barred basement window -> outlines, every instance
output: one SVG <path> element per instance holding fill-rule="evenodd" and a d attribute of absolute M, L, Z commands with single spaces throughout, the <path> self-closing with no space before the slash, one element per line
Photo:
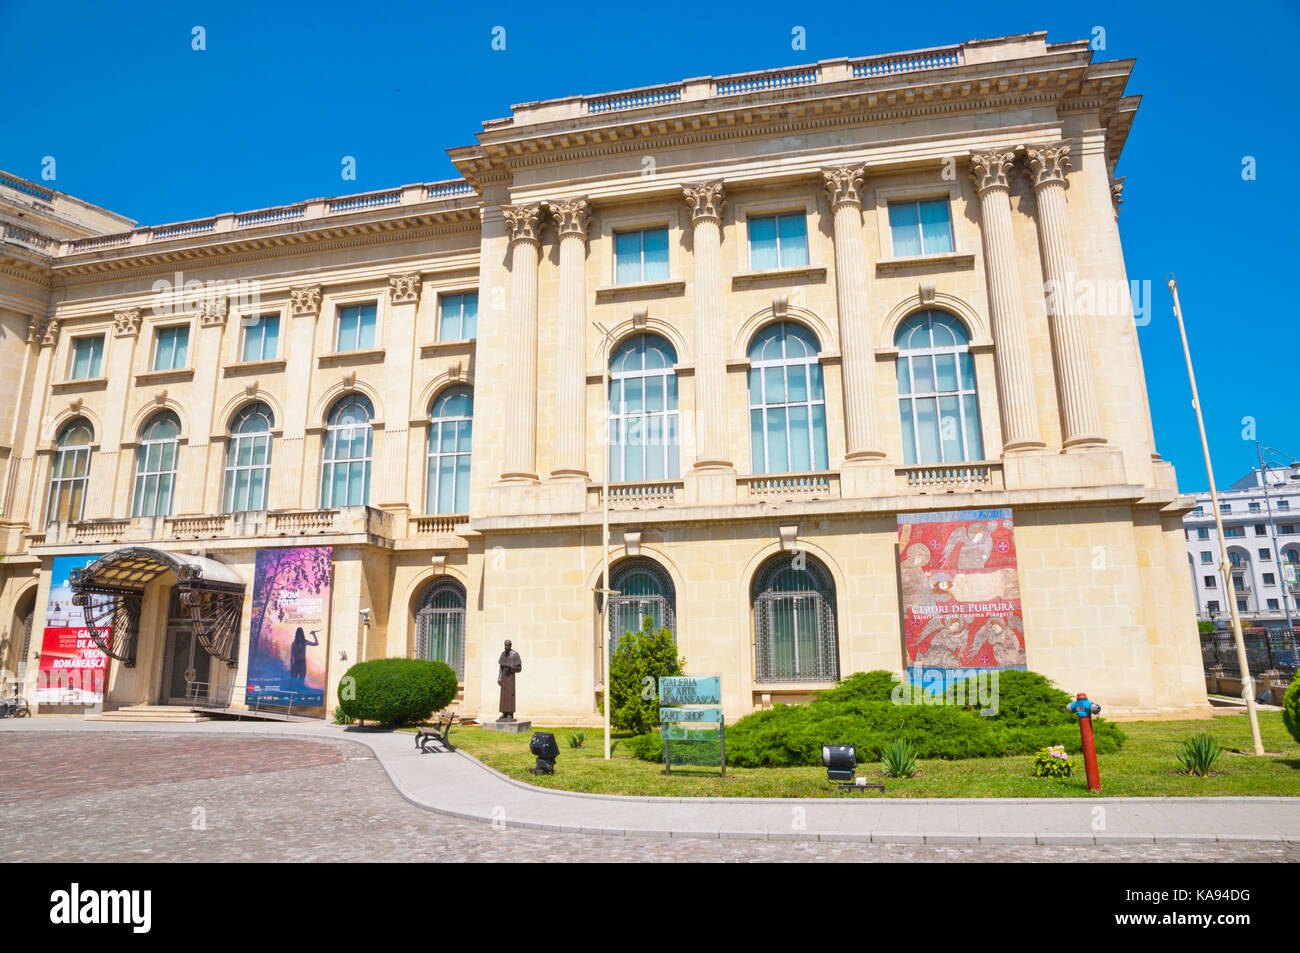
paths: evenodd
<path fill-rule="evenodd" d="M 609 612 L 609 645 L 611 656 L 617 649 L 619 641 L 625 633 L 640 633 L 644 621 L 648 616 L 655 631 L 666 627 L 675 636 L 675 590 L 670 577 L 659 565 L 648 559 L 633 559 L 622 562 L 611 572 L 612 586 L 620 595 L 610 597 Z"/>
<path fill-rule="evenodd" d="M 784 555 L 772 558 L 757 574 L 753 592 L 756 656 L 756 682 L 833 681 L 838 680 L 838 654 L 833 583 L 824 567 L 805 553 L 797 557 Z"/>
<path fill-rule="evenodd" d="M 416 615 L 416 638 L 415 653 L 417 658 L 445 662 L 455 671 L 458 680 L 464 681 L 465 620 L 466 599 L 464 587 L 452 579 L 441 579 L 429 585 L 422 595 Z"/>

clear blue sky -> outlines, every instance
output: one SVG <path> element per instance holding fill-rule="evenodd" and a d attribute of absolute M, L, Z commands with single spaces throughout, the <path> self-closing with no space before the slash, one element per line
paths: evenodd
<path fill-rule="evenodd" d="M 122 3 L 0 0 L 1 168 L 39 180 L 43 156 L 56 157 L 56 188 L 151 224 L 456 175 L 443 150 L 470 143 L 482 120 L 506 115 L 513 103 L 848 56 L 891 52 L 1045 29 L 1051 41 L 1090 39 L 1098 25 L 1107 31 L 1103 59 L 1137 58 L 1129 90 L 1145 97 L 1117 174 L 1128 176 L 1120 222 L 1130 277 L 1151 281 L 1150 324 L 1140 330 L 1159 451 L 1176 465 L 1183 490 L 1205 487 L 1204 469 L 1165 275 L 1178 276 L 1220 486 L 1245 473 L 1255 460 L 1254 444 L 1243 439 L 1243 418 L 1254 417 L 1259 439 L 1300 457 L 1294 379 L 1300 356 L 1300 326 L 1287 304 L 1295 271 L 1300 204 L 1294 171 L 1298 151 L 1293 88 L 1300 15 L 1296 1 L 1236 5 L 1137 2 L 1076 4 L 935 2 L 862 6 L 853 17 L 845 5 L 750 2 L 721 10 L 693 4 L 476 3 L 468 4 L 318 2 L 277 7 L 272 1 Z M 340 158 L 357 157 L 357 181 L 340 181 Z M 206 28 L 206 51 L 191 50 L 192 27 Z M 807 50 L 791 50 L 793 27 L 806 28 Z M 492 29 L 506 29 L 506 51 L 491 49 Z M 1255 158 L 1257 178 L 1242 180 L 1244 156 Z"/>

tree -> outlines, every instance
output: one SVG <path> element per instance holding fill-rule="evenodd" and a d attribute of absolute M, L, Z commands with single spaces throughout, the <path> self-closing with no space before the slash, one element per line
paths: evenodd
<path fill-rule="evenodd" d="M 640 633 L 627 632 L 620 641 L 609 665 L 612 726 L 639 734 L 653 730 L 659 723 L 658 712 L 659 704 L 658 681 L 661 677 L 681 675 L 686 659 L 678 657 L 673 633 L 667 628 L 655 630 L 653 617 L 645 616 Z"/>

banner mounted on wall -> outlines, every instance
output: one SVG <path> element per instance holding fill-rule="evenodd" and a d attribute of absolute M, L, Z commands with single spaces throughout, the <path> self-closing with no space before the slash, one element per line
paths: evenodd
<path fill-rule="evenodd" d="M 332 566 L 332 546 L 258 550 L 256 557 L 250 625 L 246 702 L 250 707 L 281 707 L 305 714 L 324 715 Z"/>
<path fill-rule="evenodd" d="M 945 686 L 990 669 L 1023 669 L 1027 666 L 1012 511 L 1005 508 L 898 515 L 898 533 L 904 636 L 910 680 Z"/>
<path fill-rule="evenodd" d="M 91 705 L 102 704 L 109 657 L 89 637 L 82 606 L 73 606 L 69 581 L 72 570 L 85 568 L 103 554 L 54 557 L 52 562 L 50 587 L 43 630 L 36 689 L 31 700 L 43 705 Z"/>

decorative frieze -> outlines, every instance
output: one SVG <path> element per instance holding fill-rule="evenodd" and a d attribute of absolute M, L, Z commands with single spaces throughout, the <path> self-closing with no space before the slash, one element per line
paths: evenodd
<path fill-rule="evenodd" d="M 390 300 L 391 304 L 418 304 L 422 289 L 422 277 L 418 271 L 404 274 L 388 276 Z"/>
<path fill-rule="evenodd" d="M 291 314 L 295 317 L 314 317 L 319 314 L 322 294 L 321 285 L 291 288 Z"/>

